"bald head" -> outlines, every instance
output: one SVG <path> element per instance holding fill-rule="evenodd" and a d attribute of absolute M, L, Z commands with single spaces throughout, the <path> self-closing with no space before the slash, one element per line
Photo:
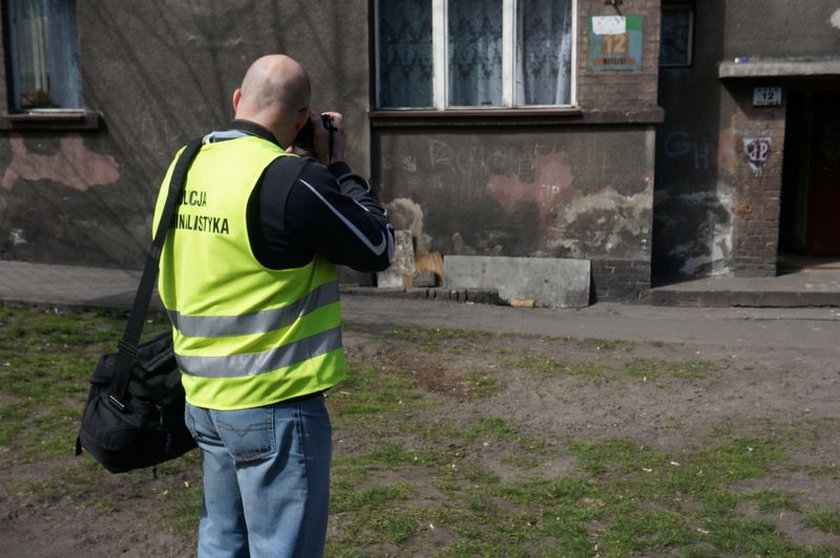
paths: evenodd
<path fill-rule="evenodd" d="M 301 65 L 290 57 L 278 54 L 264 56 L 256 60 L 247 71 L 240 88 L 234 94 L 234 106 L 237 119 L 251 120 L 276 132 L 288 127 L 294 128 L 299 118 L 302 109 L 308 107 L 311 93 L 309 77 Z"/>

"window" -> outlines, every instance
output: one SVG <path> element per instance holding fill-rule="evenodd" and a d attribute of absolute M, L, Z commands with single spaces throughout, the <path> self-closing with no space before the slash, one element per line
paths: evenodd
<path fill-rule="evenodd" d="M 12 109 L 19 112 L 33 112 L 57 109 L 79 108 L 81 103 L 79 60 L 79 45 L 76 21 L 76 0 L 9 0 L 5 5 L 7 12 L 7 36 L 6 51 L 10 73 L 9 101 Z"/>
<path fill-rule="evenodd" d="M 660 49 L 660 67 L 686 67 L 692 65 L 693 19 L 693 6 L 689 4 L 667 4 L 662 6 Z"/>
<path fill-rule="evenodd" d="M 376 104 L 378 108 L 498 108 L 570 105 L 573 101 L 573 74 L 575 14 L 574 0 L 378 0 L 376 4 Z"/>

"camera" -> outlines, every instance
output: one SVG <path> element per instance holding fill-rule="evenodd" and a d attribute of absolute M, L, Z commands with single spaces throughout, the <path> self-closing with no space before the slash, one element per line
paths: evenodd
<path fill-rule="evenodd" d="M 311 119 L 308 119 L 304 125 L 299 131 L 295 140 L 295 146 L 306 151 L 314 152 L 314 126 Z M 332 135 L 336 130 L 332 123 L 332 120 L 330 116 L 321 114 L 320 116 L 324 126 L 330 133 L 331 138 L 332 140 Z"/>

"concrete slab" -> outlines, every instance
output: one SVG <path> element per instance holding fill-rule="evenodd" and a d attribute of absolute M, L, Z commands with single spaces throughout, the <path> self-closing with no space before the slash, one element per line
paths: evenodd
<path fill-rule="evenodd" d="M 508 301 L 527 299 L 534 300 L 536 306 L 551 307 L 568 307 L 579 308 L 588 306 L 590 299 L 591 266 L 589 260 L 545 258 L 470 256 L 446 255 L 444 259 L 445 288 L 456 289 L 472 288 L 485 289 L 496 289 L 501 299 Z"/>
<path fill-rule="evenodd" d="M 755 59 L 740 63 L 732 61 L 724 61 L 719 64 L 719 75 L 720 79 L 739 78 L 797 77 L 834 76 L 840 75 L 840 59 L 828 59 L 813 60 L 801 59 Z"/>

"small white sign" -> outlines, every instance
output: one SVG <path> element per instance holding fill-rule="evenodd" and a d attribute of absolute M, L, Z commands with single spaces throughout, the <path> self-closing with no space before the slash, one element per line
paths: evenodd
<path fill-rule="evenodd" d="M 753 91 L 753 106 L 781 106 L 782 102 L 782 87 L 755 87 Z"/>
<path fill-rule="evenodd" d="M 607 35 L 624 34 L 626 31 L 626 18 L 623 16 L 596 16 L 592 18 L 592 27 L 595 35 Z"/>

